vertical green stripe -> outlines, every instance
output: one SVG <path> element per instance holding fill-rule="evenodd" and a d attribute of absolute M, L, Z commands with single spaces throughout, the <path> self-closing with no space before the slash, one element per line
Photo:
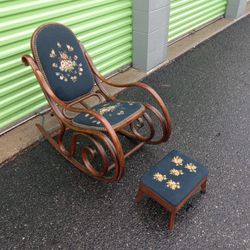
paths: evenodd
<path fill-rule="evenodd" d="M 170 19 L 169 32 L 168 41 L 172 41 L 188 33 L 197 28 L 202 26 L 211 21 L 225 14 L 227 4 L 227 0 L 171 0 Z"/>

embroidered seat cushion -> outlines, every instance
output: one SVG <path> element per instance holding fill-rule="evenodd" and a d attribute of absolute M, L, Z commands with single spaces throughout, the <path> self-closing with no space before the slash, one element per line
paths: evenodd
<path fill-rule="evenodd" d="M 92 108 L 92 110 L 97 112 L 106 118 L 113 127 L 114 127 L 127 120 L 129 120 L 134 117 L 135 114 L 143 112 L 145 110 L 144 106 L 140 103 L 136 102 L 129 102 L 116 100 L 116 101 L 105 102 L 97 105 Z M 103 125 L 97 120 L 92 116 L 89 116 L 91 115 L 85 113 L 81 113 L 74 118 L 73 121 L 76 125 L 85 127 L 89 127 L 97 129 L 103 129 Z"/>
<path fill-rule="evenodd" d="M 88 64 L 77 39 L 70 29 L 60 24 L 52 23 L 40 27 L 34 34 L 32 38 L 32 46 L 33 54 L 38 64 L 39 68 L 46 78 L 47 81 L 50 85 L 56 96 L 65 102 L 74 100 L 92 90 L 94 82 L 93 77 Z"/>
<path fill-rule="evenodd" d="M 148 171 L 144 174 L 141 180 L 143 184 L 149 188 L 165 200 L 175 206 L 181 203 L 187 196 L 199 183 L 202 179 L 208 175 L 208 171 L 207 168 L 197 161 L 190 158 L 177 150 L 173 150 L 166 156 Z"/>

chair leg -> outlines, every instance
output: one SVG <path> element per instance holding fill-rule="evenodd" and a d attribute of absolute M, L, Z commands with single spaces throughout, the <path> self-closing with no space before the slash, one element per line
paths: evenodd
<path fill-rule="evenodd" d="M 207 180 L 205 180 L 201 185 L 201 193 L 205 193 L 206 192 Z"/>
<path fill-rule="evenodd" d="M 143 199 L 144 195 L 145 194 L 141 191 L 140 187 L 135 198 L 135 202 L 138 203 Z"/>
<path fill-rule="evenodd" d="M 168 226 L 168 228 L 171 232 L 173 230 L 175 222 L 176 216 L 176 211 L 171 211 L 170 214 L 170 216 Z"/>

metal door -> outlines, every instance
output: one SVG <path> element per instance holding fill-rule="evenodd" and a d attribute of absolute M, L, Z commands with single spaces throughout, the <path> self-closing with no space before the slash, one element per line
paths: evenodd
<path fill-rule="evenodd" d="M 169 42 L 173 42 L 173 41 L 198 28 L 220 17 L 223 17 L 225 13 L 227 4 L 227 0 L 171 0 L 170 13 L 169 30 L 169 34 L 168 38 Z"/>

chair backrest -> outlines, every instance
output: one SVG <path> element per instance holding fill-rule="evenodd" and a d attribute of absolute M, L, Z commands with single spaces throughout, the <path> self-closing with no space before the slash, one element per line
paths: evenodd
<path fill-rule="evenodd" d="M 94 83 L 94 79 L 90 68 L 77 39 L 70 29 L 61 24 L 55 23 L 50 23 L 39 27 L 33 34 L 31 44 L 33 55 L 37 63 L 39 68 L 56 96 L 63 101 L 68 102 L 72 101 L 88 93 L 93 89 Z"/>

